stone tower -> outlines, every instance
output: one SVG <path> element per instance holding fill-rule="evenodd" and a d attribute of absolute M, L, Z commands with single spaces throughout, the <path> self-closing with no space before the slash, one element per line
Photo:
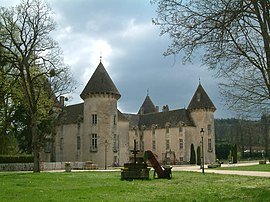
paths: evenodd
<path fill-rule="evenodd" d="M 200 131 L 202 127 L 204 131 L 204 144 L 205 162 L 208 163 L 215 161 L 215 142 L 214 119 L 214 113 L 216 109 L 213 103 L 200 83 L 199 84 L 199 85 L 189 104 L 188 109 L 195 126 L 194 130 L 195 128 L 194 134 L 198 134 L 193 136 L 189 143 L 193 143 L 196 151 L 197 146 L 201 146 L 201 138 Z"/>
<path fill-rule="evenodd" d="M 150 97 L 148 96 L 150 95 L 147 95 L 142 105 L 139 110 L 138 114 L 143 115 L 143 114 L 154 113 L 158 111 L 154 104 L 153 103 Z"/>
<path fill-rule="evenodd" d="M 83 132 L 84 136 L 82 141 L 84 150 L 83 159 L 84 161 L 91 160 L 94 164 L 98 164 L 98 167 L 107 169 L 106 168 L 116 162 L 118 157 L 117 151 L 118 131 L 117 122 L 118 124 L 118 118 L 117 101 L 121 96 L 113 82 L 104 67 L 101 61 L 98 66 L 82 92 L 80 96 L 84 101 L 84 110 L 83 117 L 84 121 Z"/>

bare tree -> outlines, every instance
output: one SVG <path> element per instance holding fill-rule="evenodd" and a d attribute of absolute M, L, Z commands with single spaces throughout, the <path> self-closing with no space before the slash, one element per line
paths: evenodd
<path fill-rule="evenodd" d="M 5 52 L 5 58 L 12 70 L 13 75 L 18 77 L 18 81 L 22 88 L 26 106 L 29 111 L 31 122 L 32 143 L 34 158 L 34 172 L 39 172 L 40 168 L 39 163 L 40 159 L 39 155 L 41 143 L 40 133 L 38 129 L 38 121 L 48 114 L 52 109 L 54 102 L 52 95 L 56 93 L 56 96 L 70 91 L 73 83 L 68 67 L 64 64 L 61 55 L 61 51 L 57 43 L 48 35 L 54 30 L 56 25 L 52 18 L 52 12 L 49 6 L 41 0 L 22 0 L 21 4 L 15 7 L 7 8 L 1 7 L 0 14 L 0 45 Z"/>
<path fill-rule="evenodd" d="M 160 26 L 161 31 L 161 35 L 168 34 L 172 40 L 171 44 L 163 55 L 179 54 L 182 50 L 185 54 L 184 61 L 190 60 L 196 51 L 203 52 L 202 57 L 203 62 L 211 68 L 216 70 L 217 74 L 225 79 L 221 86 L 222 92 L 227 99 L 227 104 L 234 109 L 240 109 L 249 113 L 251 109 L 258 108 L 268 108 L 270 95 L 270 18 L 269 14 L 270 4 L 270 0 L 169 0 L 152 0 L 152 3 L 157 4 L 157 17 L 152 20 L 154 24 Z"/>

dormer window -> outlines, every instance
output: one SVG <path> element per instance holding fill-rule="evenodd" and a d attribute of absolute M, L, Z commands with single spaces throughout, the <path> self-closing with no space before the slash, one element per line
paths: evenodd
<path fill-rule="evenodd" d="M 197 100 L 199 103 L 201 99 L 201 95 L 198 91 L 197 96 Z"/>
<path fill-rule="evenodd" d="M 167 122 L 165 125 L 166 134 L 168 134 L 170 129 L 171 123 Z"/>
<path fill-rule="evenodd" d="M 182 133 L 183 131 L 183 127 L 181 126 L 179 126 L 179 133 Z"/>

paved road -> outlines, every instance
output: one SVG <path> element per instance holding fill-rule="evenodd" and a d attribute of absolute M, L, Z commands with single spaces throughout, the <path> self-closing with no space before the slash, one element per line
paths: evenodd
<path fill-rule="evenodd" d="M 221 170 L 209 169 L 205 169 L 205 173 L 209 173 L 226 174 L 230 174 L 248 176 L 252 176 L 265 177 L 269 177 L 270 179 L 270 165 L 268 162 L 269 166 L 269 172 L 250 171 L 245 171 L 227 170 Z M 202 172 L 202 169 L 201 171 L 200 166 L 188 166 L 184 165 L 186 166 L 174 166 L 172 170 L 173 171 L 187 171 L 198 172 Z M 255 165 L 260 164 L 257 162 L 250 162 L 252 163 L 247 163 L 229 164 L 222 164 L 222 167 L 227 167 L 242 166 Z M 208 166 L 204 167 L 207 168 L 207 167 Z"/>

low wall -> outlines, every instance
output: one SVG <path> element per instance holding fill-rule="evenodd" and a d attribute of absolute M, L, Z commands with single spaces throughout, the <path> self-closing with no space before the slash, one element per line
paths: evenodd
<path fill-rule="evenodd" d="M 8 163 L 4 164 L 0 164 L 0 171 L 32 171 L 33 169 L 33 163 Z M 42 162 L 41 161 L 40 166 L 41 171 L 52 170 L 64 170 L 65 168 L 65 162 Z M 85 166 L 86 163 L 84 162 L 70 162 L 72 170 L 73 169 L 82 170 L 87 169 Z"/>
<path fill-rule="evenodd" d="M 7 163 L 3 164 L 0 164 L 0 171 L 32 171 L 33 169 L 33 163 Z"/>

